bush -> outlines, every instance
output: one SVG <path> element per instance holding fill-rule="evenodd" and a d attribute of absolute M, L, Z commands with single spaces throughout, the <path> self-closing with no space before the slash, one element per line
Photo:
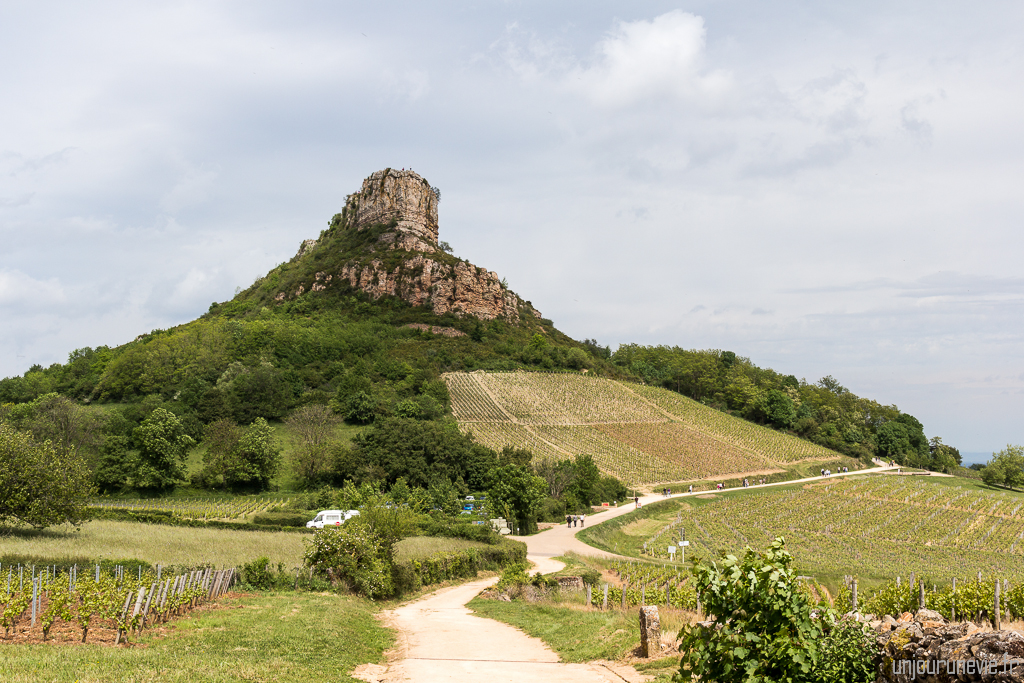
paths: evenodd
<path fill-rule="evenodd" d="M 305 553 L 305 563 L 319 576 L 325 576 L 335 583 L 342 583 L 352 590 L 369 598 L 390 596 L 395 592 L 392 572 L 393 564 L 381 541 L 365 525 L 357 523 L 357 518 L 339 527 L 318 530 Z"/>
<path fill-rule="evenodd" d="M 55 447 L 50 441 L 36 442 L 30 433 L 16 430 L 0 421 L 0 526 L 13 521 L 26 523 L 34 527 L 41 528 L 63 523 L 79 524 L 88 518 L 86 505 L 92 492 L 89 470 L 83 458 L 74 451 Z"/>
<path fill-rule="evenodd" d="M 824 632 L 822 615 L 813 615 L 807 597 L 800 589 L 791 565 L 793 558 L 785 549 L 785 540 L 779 536 L 763 554 L 748 547 L 742 559 L 727 554 L 719 563 L 698 562 L 692 569 L 700 599 L 706 613 L 715 619 L 714 626 L 709 628 L 696 624 L 684 627 L 680 632 L 682 657 L 679 678 L 684 681 L 713 680 L 720 683 L 756 681 L 799 682 L 820 680 L 816 674 Z"/>
<path fill-rule="evenodd" d="M 496 545 L 502 542 L 501 536 L 488 525 L 481 525 L 462 523 L 442 518 L 427 518 L 418 524 L 418 535 L 452 538 L 456 538 Z"/>
<path fill-rule="evenodd" d="M 271 525 L 285 527 L 300 527 L 304 528 L 307 522 L 312 519 L 313 515 L 300 514 L 296 513 L 279 513 L 270 512 L 256 515 L 252 519 L 252 523 L 258 525 Z"/>
<path fill-rule="evenodd" d="M 871 653 L 874 647 L 873 639 L 867 631 L 865 625 L 849 618 L 844 618 L 837 621 L 829 621 L 826 635 L 819 646 L 818 661 L 814 671 L 815 676 L 814 680 L 823 683 L 866 683 L 875 679 L 872 663 Z"/>
<path fill-rule="evenodd" d="M 259 590 L 271 590 L 274 586 L 274 577 L 272 572 L 269 568 L 269 558 L 265 557 L 260 557 L 253 561 L 245 564 L 242 569 L 242 581 L 250 587 Z"/>
<path fill-rule="evenodd" d="M 423 586 L 460 578 L 476 578 L 478 571 L 521 566 L 525 574 L 525 545 L 519 542 L 501 539 L 496 547 L 482 548 L 471 548 L 459 551 L 439 553 L 422 560 L 414 560 L 395 566 L 393 575 L 396 594 L 416 590 Z"/>

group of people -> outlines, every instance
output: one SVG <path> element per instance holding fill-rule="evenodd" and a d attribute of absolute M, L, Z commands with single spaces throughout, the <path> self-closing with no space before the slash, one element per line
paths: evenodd
<path fill-rule="evenodd" d="M 570 528 L 577 526 L 577 523 L 580 527 L 584 526 L 585 519 L 585 515 L 582 514 L 578 515 L 567 515 L 566 518 L 567 523 L 567 527 Z"/>
<path fill-rule="evenodd" d="M 662 494 L 667 497 L 671 496 L 672 492 L 671 488 L 665 488 L 662 490 Z"/>
<path fill-rule="evenodd" d="M 830 469 L 826 469 L 822 468 L 821 471 L 821 476 L 830 476 L 834 473 Z M 838 468 L 838 473 L 848 473 L 848 467 L 843 467 Z"/>

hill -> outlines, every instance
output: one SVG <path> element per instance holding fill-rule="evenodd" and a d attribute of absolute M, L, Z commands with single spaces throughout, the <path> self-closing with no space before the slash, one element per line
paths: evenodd
<path fill-rule="evenodd" d="M 228 302 L 215 303 L 197 320 L 165 330 L 154 330 L 118 347 L 81 348 L 71 353 L 67 363 L 31 369 L 22 376 L 0 380 L 0 403 L 22 403 L 54 391 L 83 401 L 137 401 L 150 395 L 180 404 L 204 421 L 229 414 L 242 423 L 257 415 L 276 419 L 297 405 L 363 393 L 370 397 L 376 414 L 391 413 L 399 401 L 421 395 L 424 386 L 443 372 L 455 370 L 537 368 L 591 369 L 610 375 L 619 371 L 606 360 L 607 352 L 572 340 L 506 286 L 497 274 L 453 256 L 447 244 L 438 241 L 437 210 L 439 191 L 414 172 L 386 169 L 369 176 L 317 238 L 303 241 L 296 256 L 272 269 Z"/>
<path fill-rule="evenodd" d="M 859 469 L 858 461 L 799 438 L 748 422 L 664 389 L 574 373 L 476 372 L 444 374 L 455 416 L 463 430 L 472 433 L 476 440 L 498 451 L 506 446 L 529 449 L 539 456 L 561 460 L 580 454 L 591 455 L 603 471 L 634 485 L 655 485 L 713 478 L 752 477 L 805 473 L 822 467 Z"/>
<path fill-rule="evenodd" d="M 613 354 L 590 339 L 580 343 L 563 334 L 530 303 L 511 290 L 498 274 L 458 258 L 439 236 L 439 190 L 413 171 L 386 169 L 368 176 L 316 238 L 303 240 L 297 253 L 227 301 L 213 304 L 196 320 L 165 330 L 154 330 L 120 346 L 75 349 L 66 363 L 32 367 L 22 376 L 0 380 L 0 415 L 46 439 L 47 428 L 33 428 L 33 409 L 12 409 L 53 393 L 95 405 L 105 404 L 98 436 L 82 443 L 112 464 L 139 448 L 133 431 L 158 407 L 177 414 L 191 439 L 201 441 L 209 424 L 225 418 L 246 426 L 258 418 L 278 421 L 304 405 L 328 405 L 351 425 L 366 425 L 386 419 L 444 420 L 450 410 L 449 389 L 483 392 L 504 407 L 498 412 L 475 414 L 469 404 L 459 403 L 454 415 L 487 446 L 525 445 L 542 455 L 594 454 L 603 469 L 633 483 L 664 483 L 741 473 L 782 477 L 815 470 L 811 464 L 840 458 L 836 451 L 868 461 L 875 454 L 924 467 L 954 469 L 956 452 L 935 439 L 927 441 L 921 423 L 895 408 L 859 398 L 827 376 L 815 386 L 755 365 L 732 352 L 624 345 Z M 516 380 L 484 379 L 488 391 L 441 380 L 442 374 L 478 371 L 588 371 L 588 377 L 556 386 L 519 386 Z M 642 380 L 647 386 L 601 390 L 595 378 Z M 586 404 L 586 414 L 563 414 L 574 402 Z M 539 410 L 534 403 L 542 393 L 551 405 Z"/>

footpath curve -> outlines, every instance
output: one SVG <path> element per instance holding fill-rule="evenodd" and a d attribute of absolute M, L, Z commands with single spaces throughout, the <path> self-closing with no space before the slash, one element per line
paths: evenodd
<path fill-rule="evenodd" d="M 467 603 L 498 579 L 489 578 L 439 590 L 383 614 L 385 621 L 399 633 L 393 655 L 397 659 L 387 666 L 365 665 L 352 674 L 358 678 L 375 683 L 464 683 L 469 675 L 481 677 L 488 683 L 621 683 L 628 680 L 601 664 L 562 664 L 557 654 L 541 641 L 503 623 L 477 616 L 466 607 Z M 525 542 L 533 569 L 546 574 L 560 570 L 565 565 L 553 559 L 570 551 L 583 555 L 603 557 L 622 557 L 590 546 L 577 539 L 575 534 L 582 529 L 560 525 L 536 535 L 512 538 Z M 599 512 L 586 520 L 593 526 L 634 511 L 636 506 L 629 504 Z M 747 487 L 760 488 L 819 480 L 824 477 L 811 477 L 806 479 Z M 656 494 L 641 497 L 641 506 L 667 500 L 666 496 Z M 880 472 L 894 468 L 878 467 L 855 474 Z M 675 498 L 709 493 L 701 491 L 669 496 Z M 725 489 L 721 494 L 738 489 Z"/>

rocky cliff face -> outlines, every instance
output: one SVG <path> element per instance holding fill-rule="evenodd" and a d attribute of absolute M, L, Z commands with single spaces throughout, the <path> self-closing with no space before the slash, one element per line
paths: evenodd
<path fill-rule="evenodd" d="M 412 171 L 387 169 L 374 173 L 364 180 L 361 191 L 348 197 L 346 208 L 355 214 L 350 228 L 361 230 L 375 224 L 385 224 L 396 220 L 396 232 L 417 237 L 428 245 L 436 246 L 438 242 L 438 198 L 436 192 L 425 179 Z M 433 251 L 431 247 L 421 251 Z"/>
<path fill-rule="evenodd" d="M 540 313 L 505 287 L 497 274 L 444 253 L 438 245 L 438 194 L 424 178 L 411 171 L 386 169 L 374 173 L 364 180 L 361 190 L 347 197 L 345 209 L 332 220 L 331 227 L 319 240 L 305 240 L 295 259 L 310 258 L 316 249 L 332 249 L 332 238 L 345 232 L 373 230 L 377 235 L 365 251 L 352 254 L 335 272 L 317 271 L 310 282 L 303 282 L 295 292 L 279 292 L 275 300 L 284 301 L 307 291 L 322 291 L 342 280 L 376 298 L 386 295 L 397 296 L 415 306 L 430 306 L 436 315 L 472 316 L 484 320 L 499 318 L 515 324 L 523 314 L 540 317 Z"/>

